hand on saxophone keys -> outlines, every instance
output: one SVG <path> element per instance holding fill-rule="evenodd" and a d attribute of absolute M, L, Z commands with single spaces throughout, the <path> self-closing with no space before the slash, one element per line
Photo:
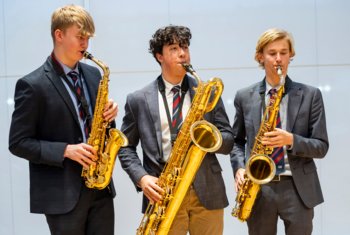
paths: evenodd
<path fill-rule="evenodd" d="M 79 143 L 81 144 L 77 144 L 67 145 L 65 150 L 64 153 L 64 157 L 68 158 L 79 163 L 81 165 L 86 169 L 88 169 L 90 165 L 96 165 L 95 161 L 98 159 L 96 150 L 91 146 L 85 143 Z"/>
<path fill-rule="evenodd" d="M 117 116 L 119 110 L 118 105 L 118 104 L 111 99 L 109 99 L 109 100 L 106 104 L 104 114 L 103 112 L 103 116 L 104 120 L 109 122 L 114 121 Z"/>
<path fill-rule="evenodd" d="M 273 131 L 264 133 L 264 136 L 261 143 L 266 146 L 274 148 L 278 147 L 287 146 L 292 146 L 293 144 L 293 134 L 288 132 L 284 130 L 279 128 L 275 128 Z"/>
<path fill-rule="evenodd" d="M 240 188 L 243 184 L 245 180 L 245 176 L 244 178 L 245 173 L 245 169 L 241 168 L 239 169 L 238 169 L 235 175 L 235 191 L 238 192 Z"/>
<path fill-rule="evenodd" d="M 138 185 L 140 186 L 145 196 L 149 199 L 152 204 L 161 200 L 164 193 L 164 190 L 160 187 L 157 185 L 158 179 L 159 178 L 149 175 L 144 175 L 140 180 Z"/>

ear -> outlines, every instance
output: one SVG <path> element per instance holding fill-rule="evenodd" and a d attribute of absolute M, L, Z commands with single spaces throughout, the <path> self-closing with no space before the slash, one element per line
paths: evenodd
<path fill-rule="evenodd" d="M 56 43 L 57 42 L 63 41 L 62 40 L 64 32 L 62 30 L 58 29 L 56 29 L 54 33 Z"/>
<path fill-rule="evenodd" d="M 263 64 L 264 62 L 264 58 L 262 53 L 258 53 L 258 56 L 257 57 L 260 64 Z"/>
<path fill-rule="evenodd" d="M 159 53 L 156 53 L 156 57 L 160 64 L 161 62 L 162 64 L 163 59 L 163 55 Z"/>

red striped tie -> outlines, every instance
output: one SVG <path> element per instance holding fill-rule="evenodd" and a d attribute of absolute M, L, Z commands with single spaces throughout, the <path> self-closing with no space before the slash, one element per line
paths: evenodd
<path fill-rule="evenodd" d="M 176 129 L 176 130 L 179 129 L 182 123 L 182 111 L 178 109 L 180 109 L 180 103 L 181 99 L 180 94 L 180 89 L 181 89 L 179 85 L 175 86 L 174 86 L 171 91 L 173 92 L 173 106 L 172 123 L 172 127 Z"/>
<path fill-rule="evenodd" d="M 77 101 L 79 113 L 79 115 L 84 125 L 84 129 L 85 137 L 88 138 L 89 130 L 88 124 L 87 121 L 87 115 L 85 115 L 83 107 L 82 108 L 81 98 L 84 94 L 78 78 L 79 78 L 79 74 L 75 71 L 73 71 L 73 70 L 69 72 L 68 75 L 72 79 L 75 91 L 76 91 L 76 95 L 80 97 L 78 98 L 77 96 Z"/>
<path fill-rule="evenodd" d="M 278 148 L 274 148 L 273 153 L 272 151 L 271 157 L 274 161 L 276 165 L 276 175 L 277 175 L 285 171 L 284 155 L 284 151 L 283 147 L 276 147 Z M 270 105 L 276 98 L 276 96 L 277 90 L 273 88 L 269 91 L 270 97 Z M 281 124 L 280 113 L 281 112 L 278 112 L 276 122 L 276 128 L 282 128 Z"/>

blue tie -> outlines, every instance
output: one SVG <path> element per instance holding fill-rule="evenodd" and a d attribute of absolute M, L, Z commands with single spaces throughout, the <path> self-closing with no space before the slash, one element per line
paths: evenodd
<path fill-rule="evenodd" d="M 276 175 L 277 175 L 285 171 L 284 155 L 284 151 L 283 146 L 281 147 L 274 148 L 273 153 L 272 151 L 271 157 L 274 161 L 276 165 Z M 277 91 L 276 89 L 272 89 L 269 91 L 270 97 L 270 105 L 276 99 Z M 282 128 L 281 125 L 280 112 L 278 112 L 276 122 L 276 128 Z"/>
<path fill-rule="evenodd" d="M 76 91 L 77 99 L 78 108 L 80 117 L 83 122 L 84 126 L 84 133 L 86 138 L 88 138 L 89 130 L 89 128 L 87 120 L 87 116 L 84 111 L 81 101 L 83 99 L 86 101 L 84 97 L 84 94 L 78 78 L 79 78 L 79 74 L 75 71 L 74 72 L 73 70 L 68 73 L 68 76 L 72 79 L 75 91 Z"/>

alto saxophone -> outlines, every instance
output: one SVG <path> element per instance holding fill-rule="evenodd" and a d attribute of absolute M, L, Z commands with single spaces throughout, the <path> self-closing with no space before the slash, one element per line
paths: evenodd
<path fill-rule="evenodd" d="M 241 221 L 246 221 L 250 216 L 257 196 L 260 190 L 262 184 L 265 184 L 271 181 L 275 175 L 276 169 L 275 163 L 269 156 L 273 152 L 273 148 L 261 144 L 261 140 L 266 132 L 269 132 L 275 129 L 279 107 L 284 91 L 284 80 L 281 67 L 277 66 L 277 72 L 280 77 L 280 82 L 281 86 L 276 93 L 276 97 L 273 102 L 266 107 L 258 133 L 257 133 L 251 154 L 246 164 L 246 172 L 244 176 L 245 180 L 238 192 L 236 198 L 236 204 L 232 211 L 232 216 L 236 217 Z"/>
<path fill-rule="evenodd" d="M 85 185 L 89 188 L 93 188 L 101 190 L 105 188 L 110 183 L 117 154 L 120 148 L 128 145 L 128 139 L 122 132 L 114 128 L 109 128 L 109 122 L 104 120 L 103 115 L 108 99 L 109 68 L 102 62 L 94 57 L 86 51 L 83 54 L 84 57 L 93 61 L 103 70 L 103 76 L 100 81 L 98 91 L 91 128 L 91 131 L 87 143 L 93 147 L 96 150 L 98 158 L 95 165 L 90 165 L 88 169 L 83 168 L 82 172 L 82 176 L 85 180 Z M 106 130 L 109 129 L 109 135 L 106 137 Z"/>
<path fill-rule="evenodd" d="M 182 125 L 171 152 L 168 160 L 158 180 L 158 184 L 165 192 L 160 201 L 149 204 L 137 230 L 137 235 L 164 235 L 168 234 L 173 221 L 190 186 L 200 166 L 203 159 L 207 152 L 213 152 L 219 149 L 222 144 L 222 137 L 220 131 L 212 124 L 202 119 L 204 114 L 212 110 L 218 101 L 222 93 L 223 87 L 222 81 L 218 78 L 212 78 L 208 83 L 203 83 L 189 64 L 183 64 L 184 69 L 193 75 L 197 81 L 198 85 L 195 89 L 195 95 L 185 120 Z"/>

